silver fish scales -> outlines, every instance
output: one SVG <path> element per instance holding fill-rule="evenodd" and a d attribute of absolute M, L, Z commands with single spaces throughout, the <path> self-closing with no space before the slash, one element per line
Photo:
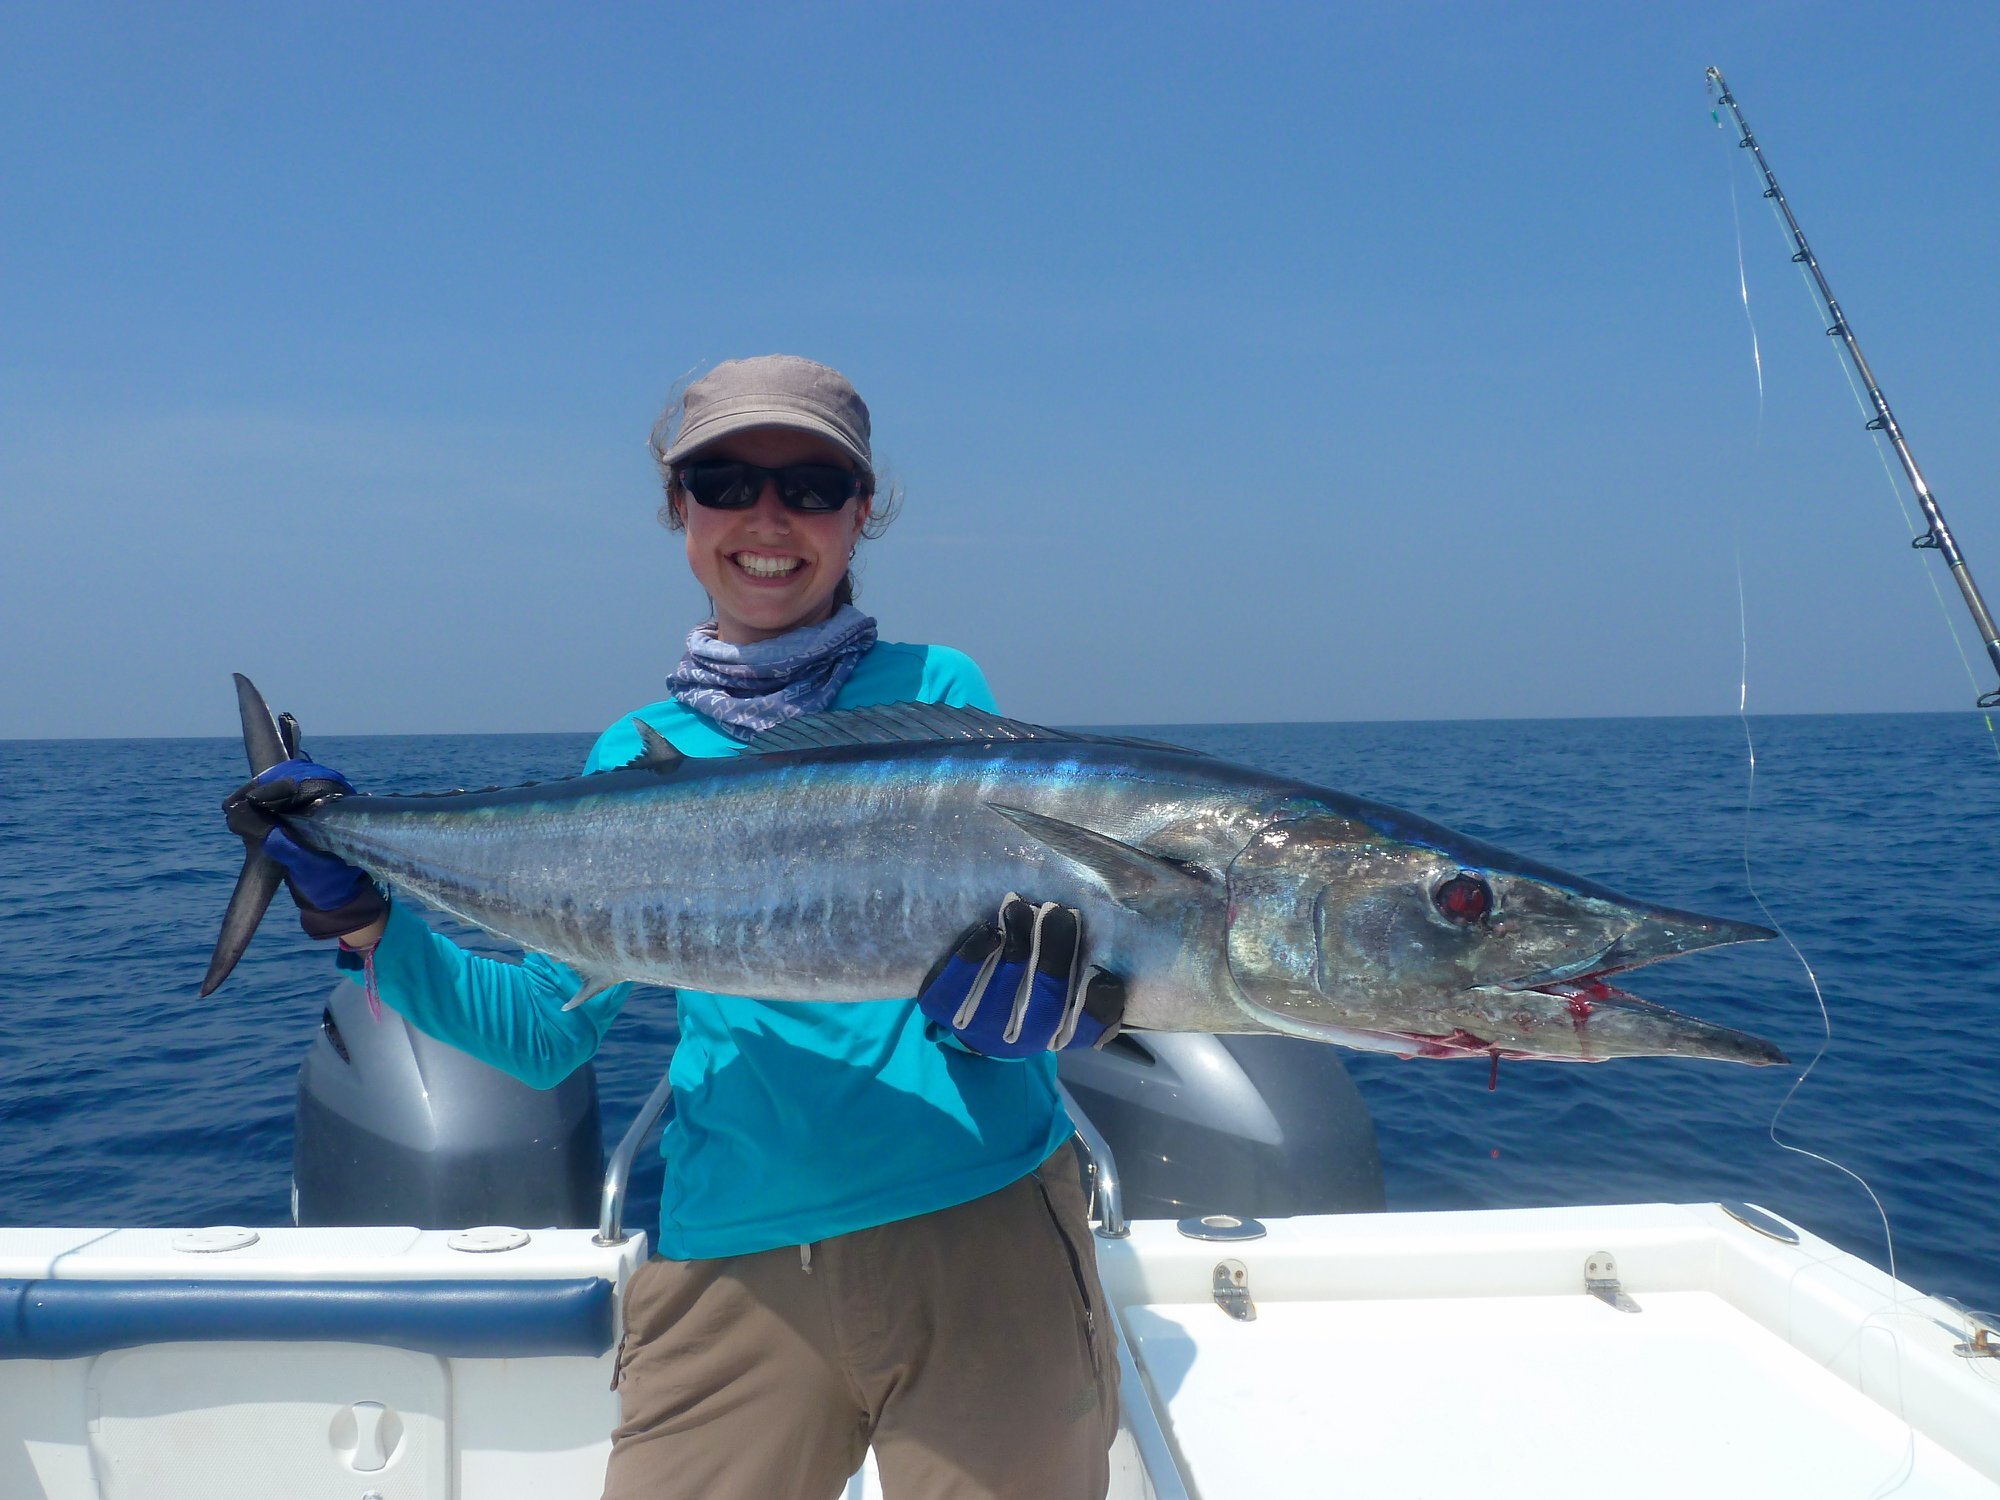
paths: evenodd
<path fill-rule="evenodd" d="M 572 967 L 585 978 L 579 999 L 623 979 L 773 999 L 848 1002 L 910 996 L 953 939 L 1012 890 L 1079 908 L 1088 962 L 1126 981 L 1126 1026 L 1162 1030 L 1282 1033 L 1409 1055 L 1597 1060 L 1632 1055 L 1698 1056 L 1758 1064 L 1784 1060 L 1768 1041 L 1644 1003 L 1606 983 L 1608 975 L 1681 953 L 1773 935 L 1762 927 L 1645 904 L 1395 809 L 1166 745 L 1053 731 L 970 710 L 901 705 L 817 715 L 764 734 L 736 758 L 684 758 L 644 725 L 645 755 L 624 769 L 544 785 L 417 797 L 341 796 L 286 820 L 298 839 L 344 858 L 400 891 Z M 251 766 L 284 750 L 250 743 L 263 700 L 241 683 Z M 248 936 L 235 902 L 216 956 L 224 974 Z"/>

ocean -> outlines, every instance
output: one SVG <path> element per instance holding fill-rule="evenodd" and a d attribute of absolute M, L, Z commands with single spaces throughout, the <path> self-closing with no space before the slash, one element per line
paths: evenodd
<path fill-rule="evenodd" d="M 1776 1040 L 1798 1064 L 1785 1070 L 1652 1058 L 1585 1067 L 1506 1062 L 1489 1092 L 1486 1065 L 1345 1054 L 1376 1124 L 1392 1209 L 1749 1199 L 1883 1265 L 1890 1251 L 1870 1196 L 1839 1170 L 1782 1148 L 1780 1140 L 1836 1160 L 1868 1181 L 1889 1216 L 1897 1273 L 1924 1290 L 2000 1308 L 2000 1002 L 2000 757 L 1977 714 L 1758 717 L 1756 803 L 1747 821 L 1750 878 L 1818 976 L 1833 1032 L 1822 1059 L 1784 1104 L 1826 1033 L 1801 961 L 1781 942 L 1715 951 L 1642 971 L 1628 985 L 1646 998 Z M 206 1003 L 195 994 L 241 854 L 216 809 L 244 772 L 239 742 L 219 739 L 0 742 L 0 1082 L 0 1225 L 286 1223 L 294 1080 L 333 980 L 330 956 L 299 933 L 282 901 L 226 988 Z M 1402 806 L 1649 900 L 1760 921 L 1745 868 L 1747 756 L 1736 718 L 1643 719 L 1120 727 Z M 371 791 L 417 791 L 565 776 L 581 764 L 590 735 L 314 737 L 311 749 Z M 674 1026 L 666 995 L 635 996 L 596 1061 L 613 1139 L 661 1071 Z M 636 1182 L 628 1223 L 653 1218 L 658 1167 Z"/>

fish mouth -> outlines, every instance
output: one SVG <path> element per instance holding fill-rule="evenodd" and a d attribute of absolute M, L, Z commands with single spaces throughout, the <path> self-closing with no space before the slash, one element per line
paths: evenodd
<path fill-rule="evenodd" d="M 1789 1058 L 1779 1047 L 1764 1038 L 1672 1011 L 1612 986 L 1594 974 L 1531 988 L 1489 987 L 1468 991 L 1471 1025 L 1455 1027 L 1449 1034 L 1396 1033 L 1411 1046 L 1413 1056 L 1440 1058 L 1468 1056 L 1599 1063 L 1622 1057 L 1662 1056 L 1698 1058 L 1757 1066 L 1787 1065 Z"/>
<path fill-rule="evenodd" d="M 1399 1033 L 1423 1057 L 1472 1056 L 1590 1062 L 1637 1056 L 1695 1057 L 1758 1066 L 1786 1065 L 1790 1060 L 1780 1048 L 1763 1038 L 1673 1011 L 1612 986 L 1609 977 L 1647 964 L 1712 947 L 1775 938 L 1774 929 L 1661 908 L 1645 916 L 1600 951 L 1581 960 L 1546 968 L 1510 981 L 1469 989 L 1460 1013 L 1469 1024 L 1456 1026 L 1447 1034 Z"/>

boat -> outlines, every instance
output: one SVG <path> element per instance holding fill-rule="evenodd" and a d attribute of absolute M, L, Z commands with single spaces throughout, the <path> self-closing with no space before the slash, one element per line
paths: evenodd
<path fill-rule="evenodd" d="M 1341 1103 L 1336 1050 L 1281 1038 L 1135 1037 L 1107 1055 L 1064 1061 L 1065 1094 L 1089 1162 L 1098 1257 L 1123 1369 L 1123 1413 L 1112 1455 L 1111 1500 L 1240 1500 L 1331 1495 L 1748 1495 L 2000 1497 L 2000 1332 L 1754 1204 L 1657 1204 L 1384 1213 L 1367 1116 Z M 632 1171 L 669 1099 L 664 1077 L 600 1166 L 594 1085 L 587 1071 L 543 1095 L 417 1034 L 393 1014 L 371 1022 L 354 985 L 337 985 L 301 1072 L 293 1225 L 0 1229 L 0 1495 L 9 1500 L 209 1500 L 278 1496 L 379 1500 L 523 1500 L 597 1493 L 615 1419 L 620 1293 L 648 1246 L 624 1221 Z M 474 1208 L 512 1201 L 518 1223 L 475 1222 Z M 881 1495 L 867 1464 L 847 1485 L 848 1500 Z M 568 1223 L 594 1197 L 595 1222 Z"/>

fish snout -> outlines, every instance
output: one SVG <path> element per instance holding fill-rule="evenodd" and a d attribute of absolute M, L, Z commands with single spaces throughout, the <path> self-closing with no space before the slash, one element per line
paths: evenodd
<path fill-rule="evenodd" d="M 1769 940 L 1779 936 L 1775 930 L 1755 924 L 1662 908 L 1647 914 L 1614 941 L 1598 957 L 1587 972 L 1598 974 L 1615 973 L 1696 951 L 1738 943 Z"/>

